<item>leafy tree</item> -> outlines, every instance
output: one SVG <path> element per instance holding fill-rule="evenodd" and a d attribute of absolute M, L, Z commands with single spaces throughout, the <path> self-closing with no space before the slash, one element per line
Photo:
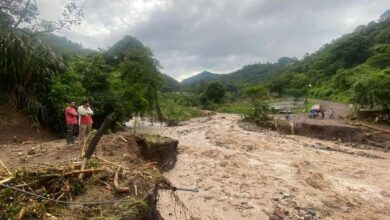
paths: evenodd
<path fill-rule="evenodd" d="M 162 76 L 158 69 L 160 66 L 158 60 L 155 59 L 153 54 L 150 49 L 145 46 L 135 38 L 127 36 L 112 47 L 115 49 L 107 51 L 109 58 L 114 53 L 115 57 L 119 57 L 118 60 L 124 60 L 119 64 L 120 78 L 127 84 L 124 88 L 124 94 L 138 92 L 139 95 L 133 97 L 142 97 L 142 99 L 137 99 L 137 102 L 133 102 L 133 104 L 138 104 L 131 107 L 136 110 L 137 113 L 143 113 L 146 109 L 151 113 L 155 110 L 156 114 L 159 119 L 163 118 L 159 104 L 158 97 L 158 89 L 160 88 L 162 81 Z M 118 48 L 124 49 L 125 52 L 118 50 Z"/>
<path fill-rule="evenodd" d="M 46 106 L 50 82 L 51 77 L 64 70 L 63 63 L 50 49 L 28 37 L 23 35 L 20 36 L 12 32 L 0 33 L 0 89 L 8 95 L 10 103 L 20 107 L 33 116 L 35 120 L 44 120 L 48 114 Z"/>
<path fill-rule="evenodd" d="M 352 88 L 352 92 L 351 101 L 356 104 L 360 105 L 360 106 L 373 109 L 378 108 L 390 109 L 390 69 L 388 69 L 378 72 L 372 73 L 367 77 L 362 78 L 354 84 Z"/>
<path fill-rule="evenodd" d="M 65 7 L 62 13 L 62 18 L 55 21 L 51 21 L 40 19 L 39 15 L 39 11 L 35 0 L 2 0 L 0 3 L 0 15 L 2 26 L 15 31 L 16 30 L 33 35 L 41 33 L 48 32 L 60 31 L 64 29 L 70 29 L 72 26 L 80 24 L 82 19 L 84 15 L 83 10 L 73 1 L 69 2 Z M 20 28 L 21 26 L 28 27 L 28 32 L 25 28 Z"/>
<path fill-rule="evenodd" d="M 270 113 L 269 107 L 266 103 L 260 100 L 253 103 L 253 107 L 252 108 L 249 112 L 244 115 L 244 118 L 245 120 L 253 122 L 259 126 L 263 126 L 269 119 L 269 115 L 268 117 L 269 111 Z"/>
<path fill-rule="evenodd" d="M 223 85 L 217 82 L 212 82 L 214 83 L 209 84 L 206 90 L 202 96 L 202 100 L 203 104 L 206 104 L 207 102 L 218 103 L 222 103 L 223 100 L 226 93 L 226 91 Z"/>
<path fill-rule="evenodd" d="M 349 39 L 349 38 L 335 45 L 335 46 L 331 52 L 332 54 L 330 61 L 335 63 L 339 63 L 343 67 L 350 68 L 362 63 L 370 56 L 369 45 L 370 47 L 370 42 L 368 38 L 364 36 L 359 35 L 353 36 Z"/>
<path fill-rule="evenodd" d="M 54 127 L 58 131 L 63 131 L 64 126 L 64 110 L 68 103 L 72 101 L 79 103 L 86 99 L 86 90 L 81 83 L 82 76 L 72 70 L 67 70 L 64 74 L 60 74 L 55 76 L 51 78 L 50 86 L 50 90 L 48 94 L 48 98 L 51 104 L 51 108 L 53 108 L 52 113 L 49 117 Z"/>
<path fill-rule="evenodd" d="M 367 60 L 367 63 L 371 66 L 381 69 L 385 68 L 389 66 L 390 66 L 390 53 L 379 53 L 371 57 Z"/>
<path fill-rule="evenodd" d="M 309 87 L 309 83 L 310 85 L 308 78 L 305 74 L 301 73 L 295 73 L 297 74 L 292 74 L 292 78 L 289 82 L 288 84 L 289 90 L 288 88 L 287 93 L 295 97 L 301 97 L 306 95 L 308 91 Z"/>
<path fill-rule="evenodd" d="M 261 85 L 256 85 L 258 86 L 253 86 L 245 87 L 243 90 L 244 95 L 252 100 L 252 102 L 256 102 L 258 100 L 263 98 L 267 96 L 268 90 L 265 86 Z"/>
<path fill-rule="evenodd" d="M 72 2 L 67 5 L 63 14 L 63 19 L 56 21 L 45 21 L 39 19 L 39 12 L 35 0 L 2 0 L 0 4 L 0 88 L 1 92 L 8 94 L 10 103 L 21 108 L 31 115 L 37 121 L 45 121 L 51 113 L 49 102 L 47 95 L 52 77 L 63 72 L 65 68 L 60 58 L 55 55 L 49 48 L 39 42 L 34 36 L 44 32 L 50 32 L 67 28 L 79 23 L 82 15 L 82 10 L 78 8 L 76 4 Z"/>

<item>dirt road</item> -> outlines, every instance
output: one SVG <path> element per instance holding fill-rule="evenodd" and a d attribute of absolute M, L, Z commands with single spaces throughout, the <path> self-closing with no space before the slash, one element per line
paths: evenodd
<path fill-rule="evenodd" d="M 390 219 L 390 153 L 378 151 L 354 149 L 338 142 L 320 140 L 299 136 L 285 136 L 272 131 L 254 132 L 247 131 L 240 127 L 238 116 L 227 114 L 217 114 L 210 119 L 204 118 L 194 119 L 179 127 L 148 128 L 148 132 L 157 133 L 178 139 L 180 144 L 178 161 L 174 169 L 165 174 L 176 186 L 200 189 L 198 193 L 178 191 L 173 195 L 168 192 L 161 192 L 159 209 L 165 219 L 307 219 Z"/>
<path fill-rule="evenodd" d="M 345 117 L 350 114 L 352 110 L 345 104 L 331 101 L 312 99 L 309 100 L 314 103 L 319 104 L 325 108 L 325 118 L 323 119 L 312 119 L 308 118 L 308 112 L 304 113 L 292 114 L 291 116 L 291 120 L 295 123 L 309 123 L 313 124 L 332 125 L 346 125 L 346 121 L 341 117 Z M 333 108 L 335 112 L 334 119 L 329 119 L 329 116 L 331 112 L 331 108 Z M 312 106 L 308 106 L 309 111 L 311 107 Z"/>

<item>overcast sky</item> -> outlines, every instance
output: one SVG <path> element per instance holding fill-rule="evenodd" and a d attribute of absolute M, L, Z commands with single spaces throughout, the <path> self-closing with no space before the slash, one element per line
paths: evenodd
<path fill-rule="evenodd" d="M 390 6 L 390 0 L 78 0 L 85 13 L 85 17 L 81 25 L 69 31 L 61 33 L 73 41 L 81 43 L 84 47 L 96 49 L 109 47 L 125 35 L 132 35 L 136 37 L 153 50 L 163 67 L 162 71 L 179 80 L 204 70 L 216 72 L 229 72 L 237 69 L 246 64 L 261 62 L 273 62 L 284 56 L 296 57 L 300 58 L 307 52 L 312 53 L 318 49 L 324 44 L 346 33 L 353 31 L 356 26 L 375 20 Z M 50 19 L 58 17 L 68 0 L 37 0 L 42 17 Z"/>

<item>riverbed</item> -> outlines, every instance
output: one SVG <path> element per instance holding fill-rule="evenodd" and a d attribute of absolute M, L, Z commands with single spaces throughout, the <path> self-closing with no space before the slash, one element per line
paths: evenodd
<path fill-rule="evenodd" d="M 386 219 L 390 214 L 390 153 L 381 151 L 356 149 L 342 142 L 320 140 L 307 137 L 280 134 L 273 131 L 263 130 L 252 132 L 241 128 L 239 116 L 231 114 L 218 114 L 208 118 L 196 118 L 175 127 L 154 126 L 146 128 L 143 132 L 156 133 L 174 138 L 179 140 L 179 149 L 178 160 L 173 170 L 164 174 L 175 186 L 191 189 L 198 189 L 199 193 L 186 191 L 160 191 L 158 208 L 164 219 L 327 219 Z"/>

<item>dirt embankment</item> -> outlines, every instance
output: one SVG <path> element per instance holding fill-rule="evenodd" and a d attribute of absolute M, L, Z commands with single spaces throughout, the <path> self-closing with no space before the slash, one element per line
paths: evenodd
<path fill-rule="evenodd" d="M 351 109 L 345 104 L 335 102 L 319 100 L 311 100 L 325 107 L 325 118 L 321 118 L 313 119 L 309 118 L 307 113 L 290 114 L 290 120 L 285 120 L 285 115 L 275 115 L 271 121 L 264 127 L 266 127 L 279 132 L 282 134 L 291 134 L 305 136 L 327 140 L 339 141 L 353 144 L 351 145 L 363 144 L 378 148 L 385 150 L 390 150 L 390 130 L 388 126 L 384 127 L 382 125 L 378 124 L 368 126 L 364 126 L 365 123 L 347 120 L 349 114 L 351 114 Z M 244 129 L 255 130 L 260 130 L 257 128 L 247 123 L 241 123 Z M 331 107 L 335 110 L 334 118 L 330 119 L 329 116 Z"/>
<path fill-rule="evenodd" d="M 42 142 L 31 141 L 20 144 L 6 144 L 0 145 L 1 150 L 0 159 L 11 171 L 11 175 L 2 167 L 0 167 L 0 180 L 6 180 L 6 184 L 38 195 L 42 195 L 51 199 L 62 201 L 62 205 L 51 201 L 38 199 L 20 192 L 0 187 L 0 219 L 16 218 L 22 216 L 21 219 L 76 219 L 93 218 L 102 219 L 106 218 L 121 219 L 158 219 L 160 215 L 156 208 L 158 187 L 167 188 L 173 187 L 160 173 L 160 169 L 165 163 L 165 171 L 173 167 L 176 160 L 177 141 L 159 136 L 134 136 L 127 133 L 104 135 L 97 147 L 95 155 L 90 161 L 84 178 L 81 182 L 78 176 L 81 164 L 80 158 L 82 146 L 64 147 L 64 141 Z"/>
<path fill-rule="evenodd" d="M 20 143 L 26 141 L 46 141 L 55 140 L 60 137 L 54 132 L 48 129 L 42 128 L 39 124 L 34 122 L 31 118 L 21 111 L 16 108 L 9 105 L 0 104 L 0 144 L 11 143 Z"/>
<path fill-rule="evenodd" d="M 244 130 L 239 124 L 239 116 L 225 114 L 218 114 L 210 119 L 204 118 L 194 119 L 178 127 L 158 128 L 149 128 L 147 132 L 152 132 L 178 139 L 180 144 L 177 163 L 174 169 L 164 174 L 174 185 L 199 189 L 198 193 L 178 191 L 173 194 L 161 191 L 158 206 L 162 216 L 166 219 L 318 219 L 386 219 L 390 214 L 390 153 L 365 148 L 363 144 L 357 144 L 359 148 L 353 148 L 343 142 L 317 139 L 308 137 L 280 134 L 270 130 L 250 131 Z"/>

